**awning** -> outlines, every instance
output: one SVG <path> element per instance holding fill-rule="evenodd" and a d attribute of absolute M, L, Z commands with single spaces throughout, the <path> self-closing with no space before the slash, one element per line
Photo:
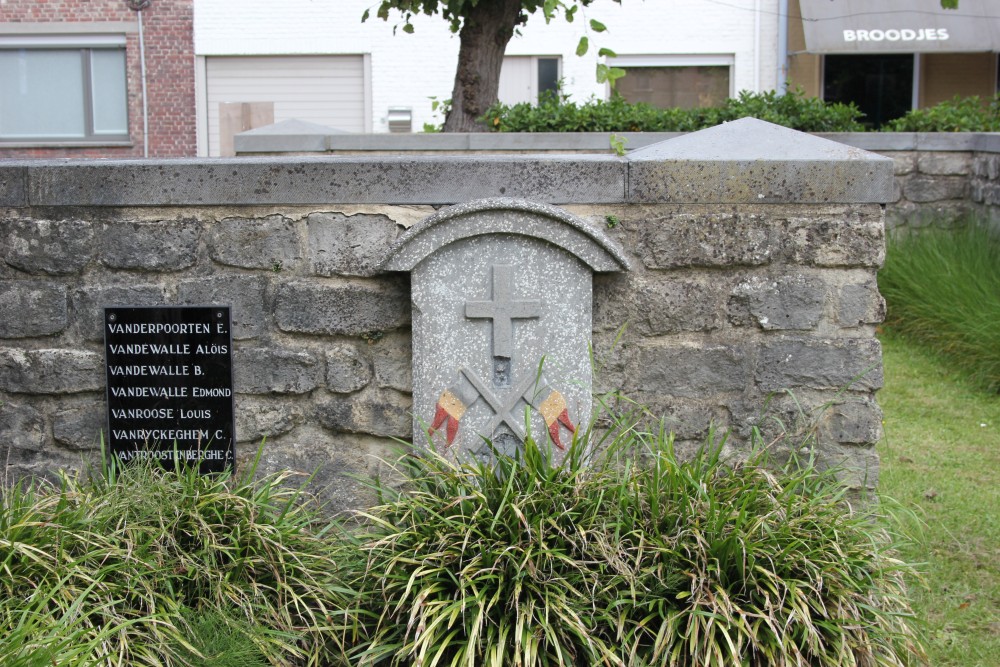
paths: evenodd
<path fill-rule="evenodd" d="M 887 53 L 1000 51 L 1000 0 L 959 0 L 958 9 L 942 9 L 940 0 L 799 0 L 807 49 L 810 53 Z"/>

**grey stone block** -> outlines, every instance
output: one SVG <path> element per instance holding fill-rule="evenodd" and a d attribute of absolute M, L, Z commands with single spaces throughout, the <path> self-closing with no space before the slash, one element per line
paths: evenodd
<path fill-rule="evenodd" d="M 770 262 L 771 244 L 770 233 L 773 223 L 758 215 L 708 213 L 703 215 L 683 214 L 649 220 L 642 226 L 637 251 L 644 264 L 649 268 L 666 269 L 696 266 L 715 267 L 739 265 L 752 267 Z"/>
<path fill-rule="evenodd" d="M 327 136 L 341 132 L 331 127 L 298 119 L 288 119 L 269 125 L 238 133 L 234 137 L 234 147 L 236 154 L 257 153 L 276 153 L 326 152 L 327 147 Z"/>
<path fill-rule="evenodd" d="M 95 400 L 92 405 L 85 407 L 81 406 L 58 412 L 53 416 L 53 435 L 56 442 L 65 447 L 75 450 L 87 451 L 100 449 L 101 443 L 101 436 L 106 428 L 106 408 L 103 400 Z"/>
<path fill-rule="evenodd" d="M 920 151 L 975 151 L 980 144 L 983 136 L 988 136 L 988 133 L 958 132 L 922 132 L 916 134 L 916 149 Z"/>
<path fill-rule="evenodd" d="M 823 314 L 827 295 L 827 285 L 819 277 L 797 274 L 774 279 L 755 276 L 740 282 L 733 291 L 730 306 L 730 320 L 735 324 L 743 324 L 745 312 L 756 325 L 765 330 L 807 330 L 816 328 Z"/>
<path fill-rule="evenodd" d="M 606 274 L 593 274 L 593 331 L 609 331 L 616 330 L 630 322 L 634 316 L 634 305 L 631 301 L 632 285 L 635 278 L 633 274 L 625 273 L 610 273 Z"/>
<path fill-rule="evenodd" d="M 751 380 L 750 365 L 745 351 L 738 346 L 644 346 L 639 353 L 639 386 L 645 391 L 673 396 L 701 398 L 714 396 L 718 393 L 744 391 Z"/>
<path fill-rule="evenodd" d="M 791 252 L 792 262 L 823 267 L 881 267 L 885 258 L 885 237 L 884 224 L 880 214 L 851 214 L 841 217 L 791 218 L 788 222 L 788 228 L 784 242 Z"/>
<path fill-rule="evenodd" d="M 33 281 L 0 281 L 0 338 L 20 338 L 52 335 L 62 331 L 68 326 L 66 286 L 56 283 Z"/>
<path fill-rule="evenodd" d="M 815 451 L 817 466 L 820 470 L 833 470 L 838 481 L 849 489 L 866 492 L 868 501 L 871 501 L 870 492 L 877 488 L 880 471 L 879 457 L 873 446 L 862 446 L 847 444 L 820 442 Z"/>
<path fill-rule="evenodd" d="M 371 381 L 373 374 L 369 361 L 358 350 L 354 345 L 346 344 L 335 344 L 326 351 L 327 372 L 326 377 L 326 385 L 328 390 L 335 393 L 351 393 L 364 387 Z"/>
<path fill-rule="evenodd" d="M 889 159 L 838 143 L 751 118 L 744 118 L 652 145 L 629 154 L 628 202 L 637 203 L 671 202 L 683 203 L 885 203 L 891 193 L 892 163 Z"/>
<path fill-rule="evenodd" d="M 854 327 L 881 323 L 885 319 L 886 309 L 885 301 L 879 293 L 876 280 L 874 276 L 864 282 L 847 284 L 841 287 L 839 294 L 838 324 L 843 327 Z"/>
<path fill-rule="evenodd" d="M 320 423 L 325 427 L 334 431 L 354 433 L 364 433 L 378 436 L 408 438 L 412 435 L 412 419 L 410 413 L 412 401 L 409 396 L 390 390 L 368 390 L 362 396 L 350 395 L 334 395 L 317 405 L 317 412 Z"/>
<path fill-rule="evenodd" d="M 970 174 L 972 157 L 969 153 L 945 152 L 923 152 L 919 154 L 917 163 L 919 171 L 924 174 L 935 175 L 947 175 L 964 176 Z"/>
<path fill-rule="evenodd" d="M 237 348 L 233 354 L 234 389 L 239 394 L 300 394 L 307 393 L 318 386 L 324 370 L 321 361 L 311 352 L 285 349 L 250 348 Z"/>
<path fill-rule="evenodd" d="M 237 340 L 256 338 L 267 331 L 269 319 L 265 307 L 265 293 L 267 282 L 262 276 L 224 275 L 213 277 L 181 282 L 177 289 L 179 303 L 189 305 L 231 305 L 232 337 Z"/>
<path fill-rule="evenodd" d="M 235 403 L 235 420 L 236 438 L 238 442 L 260 444 L 262 440 L 275 438 L 290 432 L 297 424 L 301 417 L 297 408 L 297 404 L 254 396 L 240 396 Z"/>
<path fill-rule="evenodd" d="M 889 204 L 896 204 L 900 202 L 903 198 L 903 192 L 901 179 L 896 178 L 898 179 L 894 179 L 893 186 L 892 194 Z"/>
<path fill-rule="evenodd" d="M 7 221 L 4 225 L 4 259 L 9 265 L 33 274 L 66 275 L 79 273 L 90 261 L 94 253 L 94 232 L 91 222 L 73 219 L 52 221 L 41 219 L 20 219 Z"/>
<path fill-rule="evenodd" d="M 645 274 L 645 278 L 635 281 L 631 298 L 635 309 L 632 320 L 635 331 L 641 335 L 652 336 L 678 333 L 682 331 L 711 331 L 719 328 L 723 321 L 725 286 L 716 279 L 703 280 L 683 279 Z"/>
<path fill-rule="evenodd" d="M 767 392 L 785 389 L 795 390 L 800 388 L 869 390 L 881 387 L 883 382 L 883 370 L 880 344 L 875 338 L 870 339 L 820 340 L 787 339 L 765 344 L 761 350 L 756 375 L 756 382 L 761 390 Z"/>
<path fill-rule="evenodd" d="M 34 206 L 146 206 L 365 203 L 386 204 L 449 204 L 489 197 L 509 196 L 553 203 L 621 203 L 625 196 L 626 165 L 616 156 L 505 156 L 313 158 L 305 157 L 210 159 L 82 161 L 38 164 L 29 167 L 29 192 Z"/>
<path fill-rule="evenodd" d="M 627 343 L 617 330 L 601 334 L 595 334 L 592 341 L 594 396 L 611 392 L 620 392 L 637 390 L 637 373 L 633 372 L 636 367 L 637 346 Z"/>
<path fill-rule="evenodd" d="M 903 184 L 903 192 L 906 199 L 913 202 L 921 203 L 964 198 L 968 186 L 966 178 L 959 176 L 934 176 L 921 174 L 909 177 Z"/>
<path fill-rule="evenodd" d="M 369 352 L 373 362 L 375 382 L 379 388 L 389 388 L 408 393 L 412 391 L 412 352 L 411 339 L 409 335 L 399 333 L 386 336 L 369 346 Z"/>
<path fill-rule="evenodd" d="M 752 437 L 760 437 L 764 443 L 770 443 L 769 450 L 773 453 L 779 446 L 786 450 L 800 447 L 814 428 L 817 417 L 816 411 L 817 397 L 800 392 L 793 397 L 787 394 L 779 393 L 769 397 L 762 394 L 741 396 L 724 404 L 731 416 L 731 426 L 735 435 L 748 442 Z"/>
<path fill-rule="evenodd" d="M 1000 135 L 997 133 L 975 133 L 975 137 L 974 150 L 996 153 L 1000 153 Z"/>
<path fill-rule="evenodd" d="M 45 421 L 42 414 L 30 406 L 6 401 L 2 401 L 0 405 L 0 444 L 19 450 L 38 452 L 43 450 L 46 436 L 45 429 Z"/>
<path fill-rule="evenodd" d="M 266 443 L 262 453 L 260 470 L 263 474 L 290 471 L 297 474 L 289 483 L 298 485 L 310 478 L 310 487 L 324 503 L 324 508 L 331 513 L 361 509 L 372 506 L 377 500 L 364 480 L 369 478 L 370 452 L 375 451 L 385 439 L 325 431 L 322 427 L 305 424 L 287 434 Z M 247 458 L 255 454 L 257 447 L 249 446 L 244 449 Z M 245 463 L 238 461 L 238 467 L 244 467 Z"/>
<path fill-rule="evenodd" d="M 654 393 L 648 394 L 640 392 L 637 397 L 650 412 L 663 422 L 667 430 L 679 440 L 691 440 L 703 442 L 711 429 L 715 428 L 719 432 L 724 432 L 728 423 L 728 416 L 725 410 L 717 406 L 705 405 L 697 402 L 689 403 L 682 403 L 664 398 Z"/>
<path fill-rule="evenodd" d="M 225 265 L 251 269 L 268 269 L 276 272 L 295 269 L 302 257 L 297 224 L 284 216 L 275 214 L 260 219 L 239 217 L 224 218 L 211 228 L 209 241 L 212 259 Z"/>
<path fill-rule="evenodd" d="M 917 149 L 917 133 L 895 132 L 882 132 L 878 133 L 868 132 L 833 132 L 825 133 L 814 133 L 814 136 L 824 138 L 851 146 L 879 153 L 901 151 L 911 151 Z"/>
<path fill-rule="evenodd" d="M 410 322 L 410 300 L 401 281 L 384 279 L 377 282 L 373 281 L 361 283 L 354 282 L 299 281 L 284 284 L 279 287 L 276 299 L 275 314 L 278 327 L 283 331 L 304 333 L 360 335 L 368 332 L 393 330 Z"/>
<path fill-rule="evenodd" d="M 893 152 L 886 155 L 893 160 L 894 166 L 894 175 L 898 177 L 908 175 L 917 170 L 917 153 L 909 151 Z"/>
<path fill-rule="evenodd" d="M 312 273 L 323 276 L 342 275 L 370 277 L 376 274 L 397 234 L 397 225 L 387 217 L 379 215 L 358 215 L 348 216 L 338 213 L 315 213 L 308 216 L 309 257 Z"/>
<path fill-rule="evenodd" d="M 180 220 L 107 222 L 102 225 L 99 244 L 99 257 L 106 266 L 116 269 L 129 269 L 149 271 L 178 271 L 194 265 L 197 259 L 201 224 L 197 219 L 188 218 Z"/>
<path fill-rule="evenodd" d="M 111 306 L 151 306 L 164 305 L 168 302 L 164 285 L 141 285 L 123 286 L 113 285 L 81 288 L 72 293 L 70 298 L 72 316 L 71 327 L 73 331 L 87 341 L 104 341 L 104 315 L 103 308 Z"/>
<path fill-rule="evenodd" d="M 861 399 L 854 401 L 839 403 L 830 407 L 823 416 L 822 432 L 825 440 L 843 444 L 865 444 L 874 445 L 881 440 L 883 431 L 882 426 L 882 412 L 876 401 L 869 399 Z"/>
<path fill-rule="evenodd" d="M 16 393 L 67 394 L 104 389 L 105 381 L 102 355 L 91 352 L 78 350 L 54 349 L 24 350 L 19 348 L 2 348 L 0 352 L 0 390 Z"/>
<path fill-rule="evenodd" d="M 0 165 L 0 206 L 21 207 L 28 205 L 27 189 L 28 173 L 27 163 L 18 164 L 11 163 L 7 165 Z"/>

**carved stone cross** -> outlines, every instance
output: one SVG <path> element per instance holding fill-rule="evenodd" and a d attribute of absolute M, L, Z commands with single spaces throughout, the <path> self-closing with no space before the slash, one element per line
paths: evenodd
<path fill-rule="evenodd" d="M 541 301 L 536 299 L 518 300 L 513 299 L 513 266 L 496 264 L 492 267 L 492 301 L 466 301 L 465 306 L 465 314 L 467 318 L 474 319 L 482 318 L 492 320 L 492 355 L 494 359 L 494 385 L 499 386 L 509 386 L 511 380 L 510 373 L 510 360 L 512 356 L 513 338 L 513 320 L 537 318 L 541 316 Z"/>

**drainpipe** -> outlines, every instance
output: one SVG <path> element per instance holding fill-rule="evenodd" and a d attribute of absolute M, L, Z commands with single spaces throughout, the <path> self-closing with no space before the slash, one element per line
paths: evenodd
<path fill-rule="evenodd" d="M 754 0 L 754 64 L 753 89 L 755 93 L 761 93 L 760 86 L 761 78 L 760 74 L 761 56 L 760 50 L 761 44 L 761 15 L 760 0 Z"/>
<path fill-rule="evenodd" d="M 148 114 L 147 79 L 145 54 L 142 10 L 149 7 L 153 0 L 127 0 L 128 6 L 137 13 L 138 25 L 138 33 L 140 56 L 141 82 L 142 94 L 143 120 L 143 158 L 149 158 L 149 144 L 148 131 L 149 127 Z"/>
<path fill-rule="evenodd" d="M 788 65 L 788 29 L 789 15 L 788 17 L 789 5 L 788 0 L 779 0 L 778 16 L 777 55 L 777 90 L 779 95 L 784 95 L 787 91 Z"/>

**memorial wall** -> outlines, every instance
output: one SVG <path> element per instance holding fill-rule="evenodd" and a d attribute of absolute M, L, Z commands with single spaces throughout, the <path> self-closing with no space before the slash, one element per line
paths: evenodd
<path fill-rule="evenodd" d="M 335 508 L 357 507 L 369 499 L 357 476 L 381 472 L 399 438 L 466 447 L 483 432 L 516 438 L 525 413 L 535 435 L 565 442 L 589 424 L 598 398 L 613 390 L 664 417 L 683 451 L 693 451 L 712 426 L 732 432 L 728 447 L 737 454 L 755 427 L 769 435 L 808 422 L 818 433 L 817 455 L 859 489 L 876 485 L 881 414 L 874 397 L 883 376 L 875 327 L 885 314 L 874 276 L 884 257 L 884 203 L 892 197 L 893 162 L 869 153 L 750 119 L 698 132 L 617 157 L 581 155 L 38 162 L 0 162 L 0 457 L 7 480 L 95 463 L 103 441 L 129 460 L 144 442 L 173 438 L 192 460 L 246 465 L 263 443 L 262 468 L 312 472 Z M 532 382 L 529 371 L 551 359 Z"/>

